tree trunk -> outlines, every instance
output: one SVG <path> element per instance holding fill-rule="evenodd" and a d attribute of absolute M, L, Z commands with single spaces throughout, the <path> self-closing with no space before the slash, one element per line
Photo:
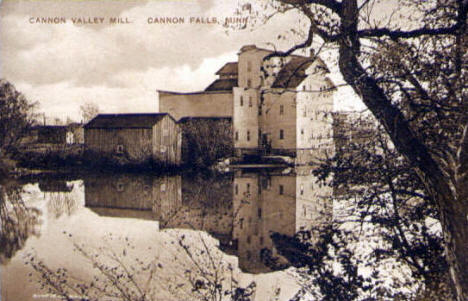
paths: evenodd
<path fill-rule="evenodd" d="M 441 208 L 441 219 L 442 229 L 444 234 L 446 257 L 450 267 L 450 274 L 455 288 L 458 301 L 468 301 L 468 218 L 468 208 L 461 201 L 446 199 L 444 196 L 444 200 L 437 200 L 438 203 L 445 203 L 450 202 L 454 206 L 450 206 L 453 211 L 451 212 Z"/>
<path fill-rule="evenodd" d="M 361 98 L 365 104 L 386 130 L 397 150 L 411 162 L 426 188 L 428 195 L 432 197 L 436 204 L 440 213 L 441 223 L 445 241 L 446 256 L 450 267 L 450 273 L 457 296 L 457 301 L 468 301 L 468 200 L 467 195 L 468 183 L 466 175 L 460 178 L 457 187 L 449 187 L 449 181 L 438 164 L 431 155 L 425 145 L 419 140 L 400 110 L 392 104 L 383 91 L 377 84 L 373 78 L 369 77 L 358 60 L 359 52 L 359 41 L 354 39 L 356 27 L 355 20 L 351 17 L 346 23 L 346 16 L 356 15 L 356 6 L 351 4 L 356 1 L 345 1 L 343 8 L 343 21 L 341 30 L 344 37 L 339 43 L 339 66 L 345 80 Z M 467 171 L 466 164 L 461 164 L 460 171 Z M 467 152 L 466 145 L 461 147 Z M 467 162 L 462 158 L 458 158 L 462 161 Z"/>

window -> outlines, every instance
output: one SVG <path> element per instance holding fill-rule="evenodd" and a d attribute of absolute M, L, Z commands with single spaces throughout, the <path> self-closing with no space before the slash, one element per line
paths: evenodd
<path fill-rule="evenodd" d="M 244 220 L 245 219 L 241 218 L 240 217 L 239 224 L 240 229 L 243 229 L 243 224 Z"/>
<path fill-rule="evenodd" d="M 250 72 L 252 70 L 252 66 L 251 61 L 248 61 L 247 64 L 247 72 Z"/>
<path fill-rule="evenodd" d="M 279 110 L 279 114 L 282 115 L 284 114 L 284 105 L 280 105 Z"/>
<path fill-rule="evenodd" d="M 247 183 L 247 190 L 246 188 L 247 193 L 250 193 L 250 183 Z"/>
<path fill-rule="evenodd" d="M 248 236 L 247 239 L 247 244 L 250 244 L 251 242 L 251 236 Z M 249 255 L 248 255 L 249 257 L 251 256 Z"/>
<path fill-rule="evenodd" d="M 259 219 L 262 218 L 262 209 L 260 208 L 258 208 L 257 213 Z"/>
<path fill-rule="evenodd" d="M 304 135 L 304 129 L 301 129 L 301 135 Z"/>
<path fill-rule="evenodd" d="M 238 184 L 236 184 L 235 187 L 235 194 L 238 195 Z"/>
<path fill-rule="evenodd" d="M 307 117 L 307 110 L 308 109 L 304 108 L 303 113 L 303 117 Z"/>
<path fill-rule="evenodd" d="M 253 97 L 249 96 L 249 107 L 252 107 L 252 98 Z"/>
<path fill-rule="evenodd" d="M 303 195 L 304 193 L 304 186 L 302 183 L 300 186 L 300 195 Z"/>
<path fill-rule="evenodd" d="M 119 155 L 120 154 L 124 153 L 124 146 L 121 144 L 120 144 L 116 146 L 116 151 Z"/>
<path fill-rule="evenodd" d="M 279 139 L 282 140 L 284 139 L 284 133 L 283 129 L 280 129 L 279 135 Z"/>
<path fill-rule="evenodd" d="M 262 114 L 262 106 L 260 106 L 262 105 L 258 106 L 258 115 L 261 116 Z"/>
<path fill-rule="evenodd" d="M 247 82 L 247 86 L 249 89 L 252 85 L 251 79 L 248 79 Z"/>
<path fill-rule="evenodd" d="M 282 195 L 283 195 L 284 191 L 284 189 L 283 185 L 279 185 L 279 194 Z"/>
<path fill-rule="evenodd" d="M 240 106 L 243 106 L 243 96 L 240 96 Z"/>
<path fill-rule="evenodd" d="M 247 141 L 250 141 L 250 131 L 247 131 Z"/>
<path fill-rule="evenodd" d="M 260 238 L 260 245 L 263 245 L 264 243 L 264 239 L 262 235 Z"/>
<path fill-rule="evenodd" d="M 125 186 L 124 185 L 124 184 L 120 182 L 118 183 L 117 184 L 117 191 L 120 192 L 124 191 Z"/>
<path fill-rule="evenodd" d="M 239 139 L 239 134 L 237 130 L 235 133 L 235 140 L 238 141 Z"/>

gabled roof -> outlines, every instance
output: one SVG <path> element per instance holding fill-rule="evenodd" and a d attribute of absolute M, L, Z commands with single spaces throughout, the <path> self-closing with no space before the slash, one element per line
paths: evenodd
<path fill-rule="evenodd" d="M 313 58 L 297 56 L 292 56 L 290 61 L 284 66 L 278 74 L 272 86 L 274 88 L 295 88 L 308 76 L 304 73 L 308 67 L 313 64 L 314 60 Z"/>
<path fill-rule="evenodd" d="M 288 63 L 281 69 L 276 78 L 272 86 L 274 88 L 297 88 L 298 86 L 307 76 L 305 72 L 313 63 L 317 63 L 318 66 L 328 73 L 329 71 L 325 63 L 318 57 L 309 57 L 293 55 Z M 327 81 L 334 87 L 333 83 L 331 82 L 329 78 L 324 79 Z"/>
<path fill-rule="evenodd" d="M 231 78 L 229 79 L 218 79 L 211 83 L 205 90 L 206 91 L 232 91 L 233 87 L 236 87 L 237 85 L 237 79 L 235 78 Z"/>
<path fill-rule="evenodd" d="M 84 126 L 88 129 L 95 128 L 151 128 L 166 116 L 172 117 L 167 113 L 146 113 L 144 114 L 99 114 L 93 119 Z"/>
<path fill-rule="evenodd" d="M 218 75 L 237 75 L 238 73 L 238 62 L 228 62 L 220 69 L 214 74 Z"/>

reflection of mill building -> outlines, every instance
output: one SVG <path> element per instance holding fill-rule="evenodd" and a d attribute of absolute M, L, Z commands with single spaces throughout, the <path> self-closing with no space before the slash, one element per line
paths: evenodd
<path fill-rule="evenodd" d="M 265 272 L 271 270 L 263 263 L 265 252 L 269 252 L 273 257 L 277 255 L 270 235 L 275 232 L 291 236 L 299 231 L 320 229 L 331 220 L 331 187 L 318 185 L 309 170 L 299 170 L 292 174 L 284 175 L 280 173 L 263 174 L 239 171 L 235 173 L 217 177 L 166 176 L 162 177 L 143 175 L 94 176 L 85 179 L 85 203 L 87 207 L 102 216 L 145 219 L 158 221 L 159 229 L 190 229 L 208 232 L 219 240 L 221 249 L 225 252 L 238 256 L 240 267 L 247 272 Z"/>
<path fill-rule="evenodd" d="M 233 238 L 237 243 L 240 266 L 243 270 L 255 273 L 269 271 L 263 262 L 264 252 L 271 252 L 273 256 L 277 255 L 270 236 L 273 232 L 291 236 L 302 230 L 317 230 L 331 221 L 332 213 L 331 188 L 314 182 L 317 180 L 308 171 L 291 175 L 272 174 L 268 175 L 261 175 L 257 173 L 236 173 L 234 181 L 234 195 L 233 199 L 235 216 Z"/>

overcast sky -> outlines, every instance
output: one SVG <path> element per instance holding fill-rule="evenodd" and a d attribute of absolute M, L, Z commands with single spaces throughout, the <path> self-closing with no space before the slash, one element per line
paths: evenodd
<path fill-rule="evenodd" d="M 273 41 L 282 49 L 290 42 L 278 42 L 277 37 L 286 30 L 298 24 L 298 17 L 292 14 L 279 15 L 265 25 L 255 26 L 255 30 L 229 30 L 220 25 L 208 24 L 190 24 L 189 17 L 215 17 L 219 19 L 233 15 L 239 4 L 236 0 L 213 0 L 123 1 L 79 1 L 75 0 L 49 1 L 35 0 L 31 1 L 3 0 L 0 9 L 0 75 L 11 82 L 32 101 L 40 102 L 39 111 L 51 117 L 80 119 L 79 106 L 85 102 L 95 102 L 103 112 L 157 112 L 156 90 L 190 91 L 203 90 L 215 77 L 214 73 L 226 62 L 236 60 L 238 51 L 243 44 L 255 44 L 261 47 L 270 47 L 268 43 Z M 186 17 L 185 23 L 176 25 L 148 24 L 148 17 Z M 64 24 L 32 24 L 31 17 L 63 17 L 68 21 Z M 104 24 L 74 25 L 71 18 L 105 17 Z M 349 91 L 341 89 L 335 99 L 339 106 L 353 102 Z M 131 24 L 109 25 L 108 17 L 120 17 L 129 20 Z M 340 80 L 333 62 L 329 62 L 335 82 Z"/>

